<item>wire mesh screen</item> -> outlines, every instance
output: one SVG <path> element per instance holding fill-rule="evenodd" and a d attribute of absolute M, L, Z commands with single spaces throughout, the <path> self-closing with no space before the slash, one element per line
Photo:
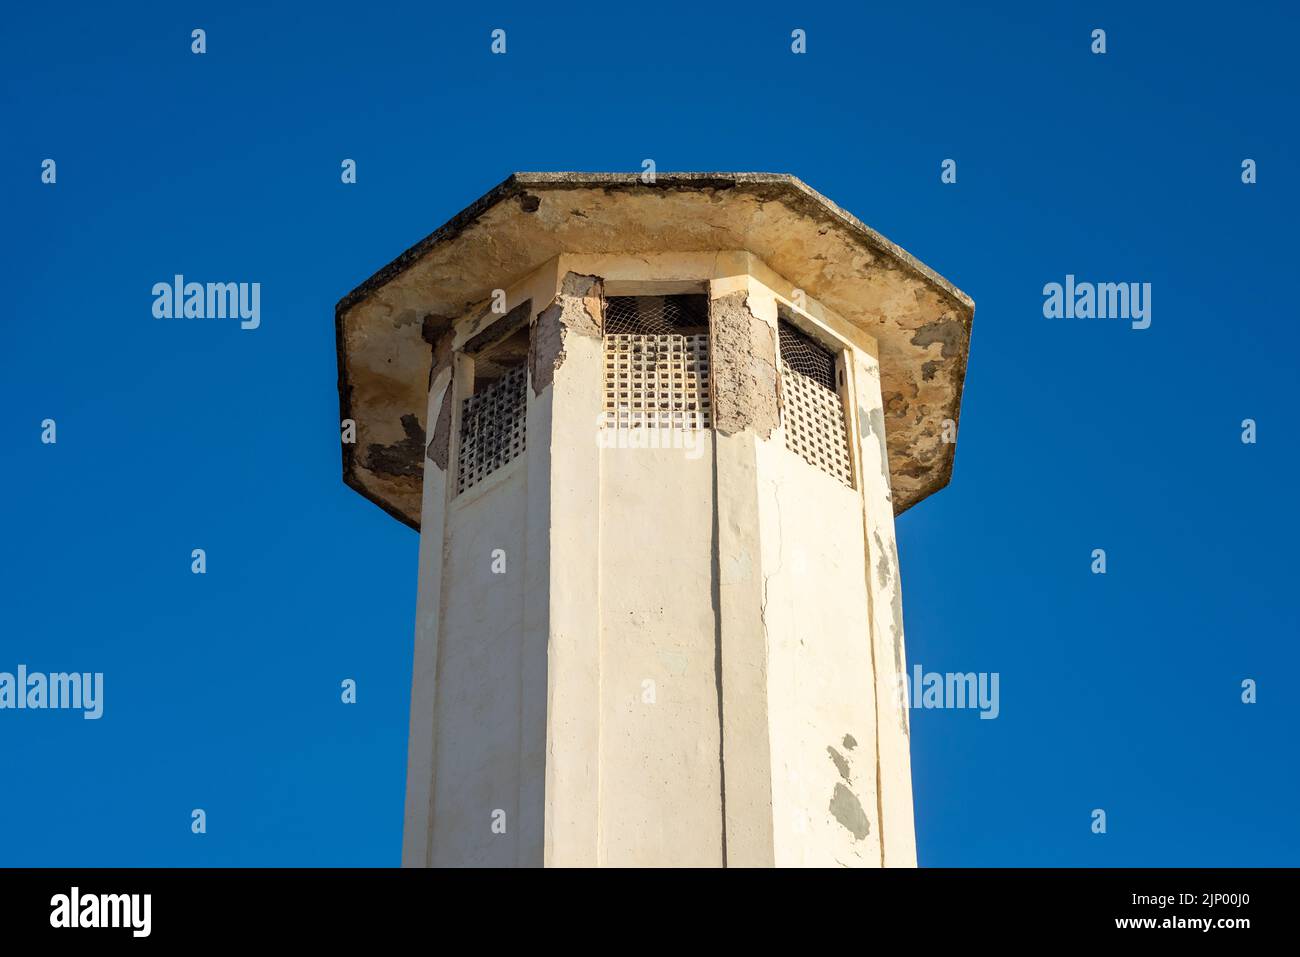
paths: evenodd
<path fill-rule="evenodd" d="M 782 319 L 778 326 L 781 356 L 784 437 L 786 446 L 809 463 L 852 487 L 852 477 L 843 404 L 836 385 L 835 355 Z"/>
<path fill-rule="evenodd" d="M 831 391 L 837 391 L 834 355 L 811 338 L 784 320 L 780 320 L 778 326 L 782 361 L 792 369 Z"/>
<path fill-rule="evenodd" d="M 707 298 L 701 295 L 680 295 L 676 296 L 609 297 L 606 302 L 604 346 L 605 374 L 604 427 L 619 429 L 706 429 L 711 427 Z"/>
<path fill-rule="evenodd" d="M 473 487 L 499 468 L 523 453 L 526 446 L 526 400 L 527 368 L 520 366 L 507 372 L 490 387 L 463 400 L 458 461 L 458 493 Z"/>
<path fill-rule="evenodd" d="M 627 334 L 632 335 L 707 334 L 708 326 L 707 311 L 708 305 L 706 296 L 685 294 L 666 296 L 614 296 L 606 298 L 605 335 Z"/>

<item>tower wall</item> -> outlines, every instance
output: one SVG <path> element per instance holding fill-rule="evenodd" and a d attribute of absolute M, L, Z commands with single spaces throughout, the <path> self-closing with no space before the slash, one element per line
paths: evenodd
<path fill-rule="evenodd" d="M 507 309 L 530 303 L 527 451 L 466 492 L 454 493 L 459 415 L 474 361 L 454 352 L 485 333 L 495 317 L 478 307 L 453 325 L 431 378 L 411 732 L 403 864 L 694 865 L 914 865 L 906 711 L 898 705 L 894 674 L 903 672 L 901 617 L 875 340 L 794 291 L 748 252 L 560 256 L 507 290 Z M 662 294 L 690 287 L 710 296 L 715 425 L 668 448 L 631 447 L 600 427 L 605 365 L 600 323 L 604 295 Z M 854 484 L 848 486 L 786 448 L 776 351 L 778 307 L 839 354 Z M 436 429 L 447 397 L 453 402 L 448 429 Z M 506 574 L 491 572 L 496 549 L 506 554 Z"/>
<path fill-rule="evenodd" d="M 690 452 L 679 449 L 606 448 L 601 451 L 600 621 L 600 711 L 601 863 L 615 865 L 722 865 L 722 796 L 714 570 L 713 475 L 710 436 L 705 432 Z"/>

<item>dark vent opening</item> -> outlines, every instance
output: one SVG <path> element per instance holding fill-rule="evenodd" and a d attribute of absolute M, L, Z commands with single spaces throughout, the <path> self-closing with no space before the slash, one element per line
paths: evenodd
<path fill-rule="evenodd" d="M 681 294 L 663 296 L 612 296 L 607 298 L 604 334 L 609 335 L 694 335 L 708 333 L 708 299 L 703 294 Z"/>
<path fill-rule="evenodd" d="M 781 319 L 778 324 L 781 360 L 792 370 L 833 392 L 837 392 L 837 387 L 835 367 L 835 355 L 786 320 Z"/>
<path fill-rule="evenodd" d="M 529 328 L 525 325 L 498 342 L 485 349 L 473 359 L 473 380 L 471 394 L 479 394 L 495 386 L 510 373 L 526 366 L 529 346 Z"/>

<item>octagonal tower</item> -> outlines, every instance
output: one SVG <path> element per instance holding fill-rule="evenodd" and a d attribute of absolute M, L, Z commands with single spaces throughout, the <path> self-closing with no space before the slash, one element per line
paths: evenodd
<path fill-rule="evenodd" d="M 356 443 L 344 445 L 344 481 L 421 534 L 403 855 L 403 865 L 913 865 L 915 858 L 907 710 L 898 679 L 906 673 L 894 516 L 949 481 L 974 303 L 955 287 L 796 179 L 764 174 L 583 174 L 514 175 L 345 297 L 336 310 L 342 417 L 356 422 Z"/>

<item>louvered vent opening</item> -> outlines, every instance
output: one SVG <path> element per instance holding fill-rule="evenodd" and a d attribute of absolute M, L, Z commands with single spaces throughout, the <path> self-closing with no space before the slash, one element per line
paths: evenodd
<path fill-rule="evenodd" d="M 462 401 L 458 463 L 458 493 L 466 491 L 524 452 L 526 447 L 526 403 L 528 332 L 527 326 L 474 358 L 473 394 Z"/>
<path fill-rule="evenodd" d="M 604 338 L 605 385 L 604 427 L 618 429 L 706 429 L 712 427 L 709 378 L 708 297 L 690 294 L 664 296 L 613 296 L 606 299 Z"/>
<path fill-rule="evenodd" d="M 809 463 L 852 487 L 852 473 L 848 446 L 845 413 L 837 382 L 835 354 L 782 318 L 778 324 L 782 384 L 784 436 L 786 447 Z"/>

